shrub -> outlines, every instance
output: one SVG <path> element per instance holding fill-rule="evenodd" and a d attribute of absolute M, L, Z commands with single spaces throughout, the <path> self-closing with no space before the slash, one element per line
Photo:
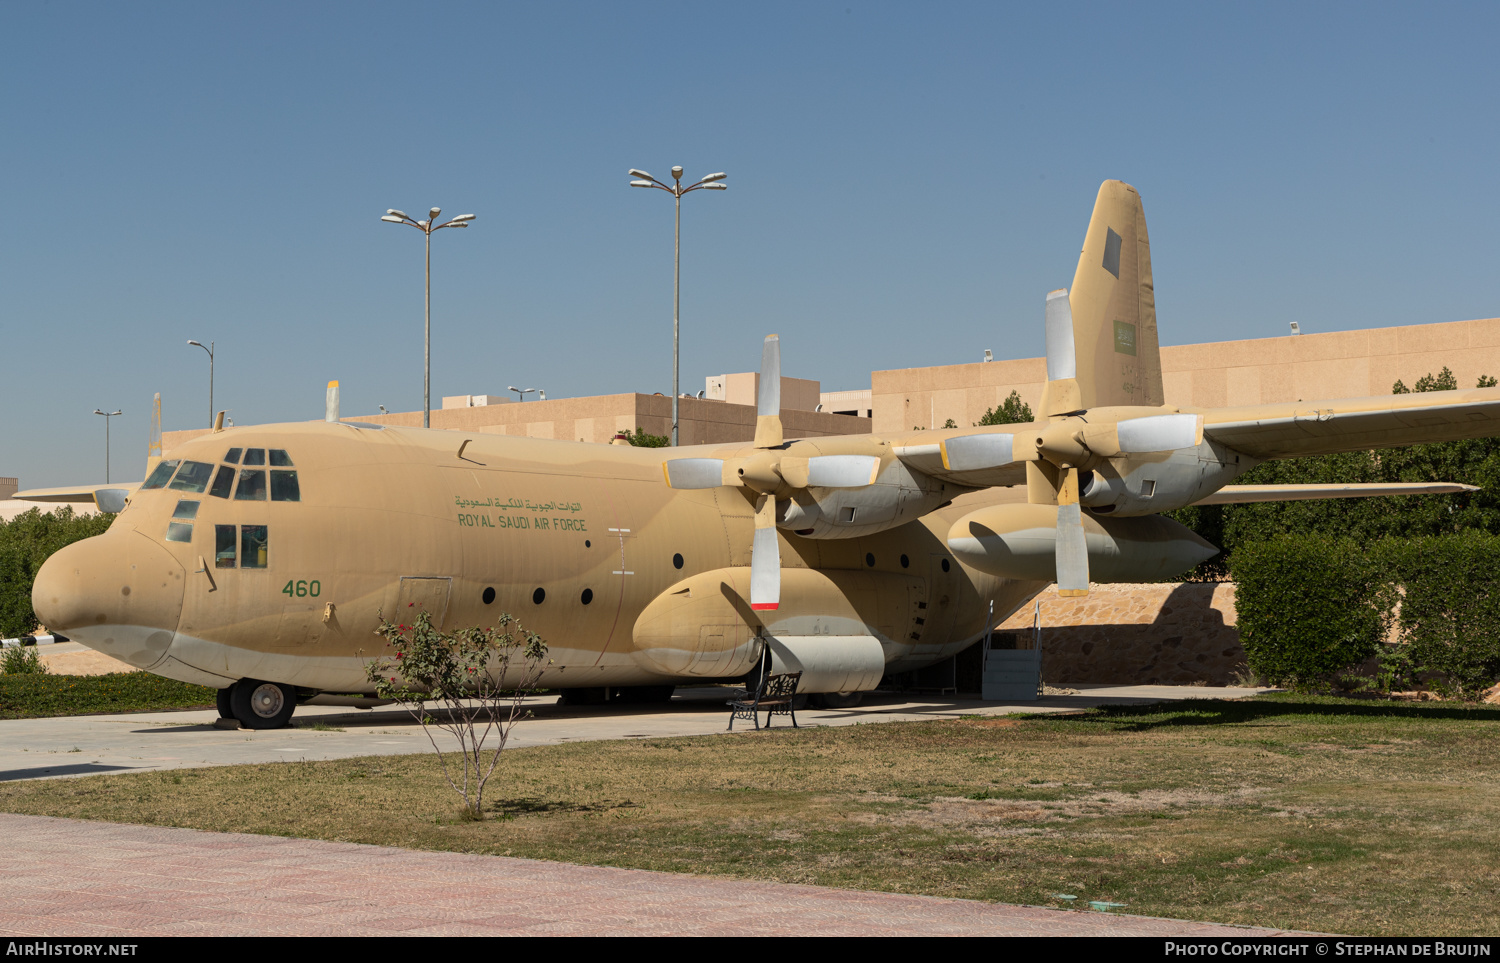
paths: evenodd
<path fill-rule="evenodd" d="M 1386 599 L 1377 580 L 1378 565 L 1372 564 L 1362 546 L 1353 539 L 1314 535 L 1284 535 L 1269 541 L 1242 545 L 1229 562 L 1235 583 L 1239 632 L 1249 665 L 1256 674 L 1271 681 L 1300 688 L 1319 688 L 1327 685 L 1338 675 L 1374 655 L 1388 625 Z"/>
<path fill-rule="evenodd" d="M 34 646 L 23 646 L 17 645 L 4 648 L 3 653 L 0 653 L 0 674 L 15 675 L 47 674 L 49 670 L 46 664 L 41 661 L 40 655 Z"/>
<path fill-rule="evenodd" d="M 419 721 L 437 752 L 444 777 L 463 800 L 464 819 L 483 820 L 482 798 L 487 782 L 494 773 L 514 723 L 531 713 L 523 709 L 524 697 L 533 692 L 546 663 L 547 644 L 507 614 L 501 616 L 497 629 L 470 628 L 447 634 L 433 627 L 428 613 L 421 612 L 411 625 L 396 625 L 381 617 L 379 631 L 393 653 L 367 663 L 367 678 L 376 685 L 377 696 L 398 701 Z M 433 728 L 446 732 L 458 742 L 461 765 L 452 767 L 433 735 Z M 426 710 L 428 701 L 442 707 L 432 714 Z"/>
<path fill-rule="evenodd" d="M 1445 694 L 1473 700 L 1500 678 L 1500 536 L 1476 532 L 1386 542 L 1376 554 L 1379 561 L 1400 584 L 1403 592 L 1399 607 L 1398 624 L 1413 670 Z"/>

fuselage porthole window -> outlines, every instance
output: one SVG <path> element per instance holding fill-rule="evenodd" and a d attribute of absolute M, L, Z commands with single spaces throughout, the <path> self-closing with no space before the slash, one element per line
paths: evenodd
<path fill-rule="evenodd" d="M 164 488 L 180 464 L 180 460 L 160 461 L 142 486 L 142 490 L 159 489 Z"/>
<path fill-rule="evenodd" d="M 213 473 L 214 466 L 209 463 L 190 461 L 184 461 L 170 484 L 168 489 L 194 493 L 200 493 L 204 492 Z"/>
<path fill-rule="evenodd" d="M 215 525 L 215 564 L 217 568 L 235 568 L 237 558 L 236 525 Z"/>
<path fill-rule="evenodd" d="M 232 464 L 238 464 L 241 459 L 243 449 L 239 448 L 230 448 L 223 460 Z"/>
<path fill-rule="evenodd" d="M 237 469 L 229 465 L 220 465 L 213 483 L 208 493 L 212 496 L 225 499 L 229 498 Z"/>
<path fill-rule="evenodd" d="M 243 525 L 241 529 L 241 567 L 247 569 L 264 569 L 268 567 L 268 534 L 266 525 Z"/>
<path fill-rule="evenodd" d="M 243 465 L 248 466 L 264 466 L 266 462 L 265 457 L 265 449 L 253 448 L 246 449 L 243 460 Z"/>
<path fill-rule="evenodd" d="M 272 469 L 270 473 L 270 487 L 271 501 L 300 501 L 300 492 L 296 470 L 276 470 Z"/>
<path fill-rule="evenodd" d="M 293 463 L 288 454 L 285 450 L 277 449 L 269 449 L 269 462 L 272 467 L 293 467 Z"/>
<path fill-rule="evenodd" d="M 239 480 L 235 493 L 235 500 L 266 500 L 266 472 L 262 469 L 240 469 Z"/>

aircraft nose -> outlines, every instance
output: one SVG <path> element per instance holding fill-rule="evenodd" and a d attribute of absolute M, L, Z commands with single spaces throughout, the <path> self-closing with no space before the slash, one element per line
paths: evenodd
<path fill-rule="evenodd" d="M 148 668 L 164 658 L 181 616 L 185 582 L 184 569 L 163 546 L 134 530 L 107 533 L 68 545 L 48 558 L 34 579 L 32 605 L 39 620 L 50 629 L 137 667 Z"/>

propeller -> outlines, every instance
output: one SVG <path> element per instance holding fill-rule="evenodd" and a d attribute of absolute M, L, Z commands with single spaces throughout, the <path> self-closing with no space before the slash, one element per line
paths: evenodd
<path fill-rule="evenodd" d="M 751 454 L 729 459 L 697 457 L 670 459 L 663 463 L 664 479 L 670 488 L 679 490 L 744 487 L 757 493 L 754 536 L 751 558 L 751 609 L 772 611 L 778 607 L 780 590 L 780 556 L 776 520 L 778 499 L 793 498 L 808 488 L 857 488 L 874 484 L 882 463 L 879 455 L 851 454 L 801 456 L 788 454 L 780 414 L 780 336 L 772 334 L 764 341 L 758 393 L 756 431 Z"/>
<path fill-rule="evenodd" d="M 1056 572 L 1059 595 L 1067 597 L 1087 596 L 1089 589 L 1089 567 L 1079 492 L 1094 467 L 1106 459 L 1132 455 L 1155 455 L 1196 446 L 1203 440 L 1202 417 L 1191 413 L 1152 413 L 1150 408 L 1105 408 L 1095 413 L 1082 408 L 1076 370 L 1074 331 L 1069 292 L 1065 289 L 1048 293 L 1046 305 L 1047 385 L 1042 404 L 1048 423 L 1013 433 L 992 432 L 953 436 L 939 443 L 944 469 L 952 472 L 983 471 L 1018 462 L 1036 466 L 1027 472 L 1031 502 L 1057 504 Z"/>

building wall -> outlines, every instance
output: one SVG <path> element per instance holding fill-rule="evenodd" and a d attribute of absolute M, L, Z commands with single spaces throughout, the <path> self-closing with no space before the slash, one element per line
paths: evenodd
<path fill-rule="evenodd" d="M 638 427 L 651 434 L 669 435 L 671 420 L 671 398 L 665 395 L 624 394 L 492 405 L 432 409 L 430 424 L 437 429 L 548 438 L 608 444 L 618 431 L 632 432 Z M 680 441 L 682 445 L 745 443 L 754 439 L 756 407 L 694 398 L 679 399 Z M 786 438 L 797 438 L 870 433 L 870 419 L 795 408 L 783 408 L 782 421 Z M 350 417 L 343 420 L 416 427 L 421 425 L 421 411 Z M 164 452 L 208 432 L 207 428 L 162 433 Z"/>
<path fill-rule="evenodd" d="M 1419 378 L 1449 366 L 1461 387 L 1473 387 L 1481 375 L 1500 376 L 1500 318 L 1165 347 L 1161 349 L 1165 400 L 1169 404 L 1199 407 L 1228 407 L 1303 400 L 1348 398 L 1388 394 L 1398 378 L 1410 386 Z M 1045 382 L 1045 358 L 872 372 L 873 429 L 876 433 L 940 427 L 950 418 L 959 426 L 971 425 L 1015 390 L 1035 409 Z"/>
<path fill-rule="evenodd" d="M 1048 684 L 1082 683 L 1231 685 L 1245 668 L 1245 656 L 1236 627 L 1235 588 L 1232 583 L 1146 583 L 1142 584 L 1095 584 L 1085 598 L 1059 598 L 1054 585 L 1037 598 L 1041 605 L 1043 677 Z M 1028 632 L 1032 626 L 1033 606 L 1029 604 L 1002 625 L 1000 632 Z"/>
<path fill-rule="evenodd" d="M 705 398 L 741 405 L 757 406 L 758 402 L 760 372 L 745 372 L 706 377 L 705 382 Z M 820 381 L 782 376 L 781 381 L 780 397 L 782 410 L 797 409 L 813 411 L 820 402 Z"/>

